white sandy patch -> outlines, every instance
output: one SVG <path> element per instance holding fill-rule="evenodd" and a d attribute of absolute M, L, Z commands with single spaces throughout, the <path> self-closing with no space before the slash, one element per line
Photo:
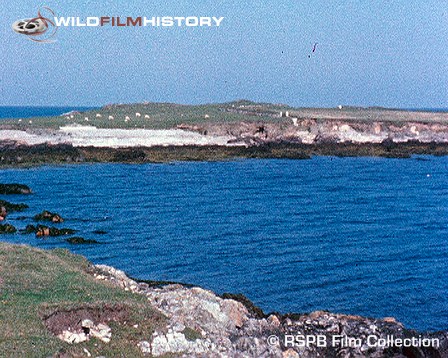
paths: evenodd
<path fill-rule="evenodd" d="M 153 146 L 212 145 L 217 145 L 226 146 L 230 140 L 235 138 L 231 136 L 212 136 L 202 135 L 198 133 L 176 129 L 164 130 L 128 129 L 99 129 L 93 126 L 62 126 L 59 131 L 47 132 L 36 134 L 18 130 L 6 130 L 0 131 L 0 140 L 14 140 L 20 143 L 31 145 L 46 143 L 55 144 L 67 143 L 77 147 L 93 146 L 94 147 L 109 147 L 113 148 L 142 146 L 147 147 Z"/>
<path fill-rule="evenodd" d="M 0 130 L 0 141 L 11 140 L 18 142 L 20 144 L 30 145 L 34 145 L 46 143 L 53 144 L 63 143 L 64 142 L 60 135 L 48 133 L 44 134 L 34 134 L 19 130 Z"/>
<path fill-rule="evenodd" d="M 339 141 L 342 142 L 365 143 L 380 143 L 388 137 L 386 132 L 378 134 L 372 133 L 367 133 L 359 132 L 347 125 L 340 126 L 339 132 L 336 133 Z"/>

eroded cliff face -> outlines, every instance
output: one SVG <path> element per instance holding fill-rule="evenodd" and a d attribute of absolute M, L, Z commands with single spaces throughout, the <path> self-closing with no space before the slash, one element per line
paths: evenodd
<path fill-rule="evenodd" d="M 213 136 L 229 136 L 234 137 L 228 144 L 238 144 L 253 145 L 274 142 L 284 142 L 310 144 L 333 143 L 353 143 L 357 144 L 390 142 L 399 143 L 411 141 L 417 141 L 423 143 L 448 143 L 448 125 L 437 123 L 409 122 L 372 122 L 332 120 L 301 119 L 291 118 L 290 123 L 284 122 L 275 123 L 257 122 L 242 122 L 238 123 L 191 125 L 181 124 L 177 128 Z"/>
<path fill-rule="evenodd" d="M 448 357 L 448 332 L 429 333 L 421 334 L 407 329 L 393 318 L 376 319 L 318 311 L 307 314 L 298 314 L 284 315 L 274 314 L 266 315 L 243 297 L 233 296 L 239 300 L 225 296 L 221 297 L 210 291 L 197 287 L 188 287 L 178 284 L 173 284 L 159 287 L 137 282 L 128 278 L 123 272 L 104 265 L 97 265 L 93 275 L 98 279 L 106 280 L 126 290 L 132 291 L 146 296 L 150 305 L 167 317 L 166 326 L 149 335 L 137 344 L 144 355 L 160 356 L 167 354 L 184 357 L 396 357 Z M 409 348 L 390 344 L 400 341 L 413 342 Z M 307 344 L 305 337 L 310 337 Z"/>

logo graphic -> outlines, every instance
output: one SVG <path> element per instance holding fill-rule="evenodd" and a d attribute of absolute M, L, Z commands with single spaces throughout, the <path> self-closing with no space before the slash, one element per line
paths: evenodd
<path fill-rule="evenodd" d="M 41 9 L 39 9 L 36 17 L 28 19 L 19 20 L 13 23 L 12 28 L 14 31 L 20 34 L 26 35 L 28 39 L 36 42 L 47 43 L 51 43 L 57 41 L 52 39 L 55 35 L 58 28 L 53 21 L 47 17 L 42 16 Z M 55 17 L 54 11 L 47 7 L 42 7 L 42 9 L 48 12 Z M 52 29 L 50 34 L 49 31 L 50 29 Z"/>
<path fill-rule="evenodd" d="M 187 28 L 198 27 L 203 28 L 220 27 L 225 17 L 207 16 L 139 16 L 135 17 L 125 16 L 89 16 L 84 19 L 78 16 L 61 17 L 57 17 L 54 11 L 48 7 L 45 6 L 38 9 L 37 16 L 33 18 L 28 18 L 15 21 L 12 25 L 12 29 L 17 33 L 24 35 L 30 40 L 41 43 L 51 43 L 56 41 L 54 37 L 59 27 L 74 27 L 101 28 L 105 26 L 110 26 L 115 28 L 132 27 L 158 27 L 171 28 L 178 27 Z M 46 16 L 41 15 L 44 9 L 47 14 Z"/>

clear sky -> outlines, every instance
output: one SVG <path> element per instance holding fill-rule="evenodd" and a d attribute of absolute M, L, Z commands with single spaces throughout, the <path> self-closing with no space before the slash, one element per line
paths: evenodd
<path fill-rule="evenodd" d="M 36 16 L 37 2 L 30 0 L 12 1 L 0 0 L 0 47 L 0 105 L 98 105 L 150 101 L 193 103 L 223 102 L 243 98 L 258 101 L 290 104 L 296 106 L 335 106 L 339 104 L 411 108 L 448 107 L 448 1 L 444 0 L 333 0 L 224 1 L 208 0 L 145 1 L 141 0 L 115 1 L 49 1 L 41 4 L 53 8 L 58 16 L 196 16 L 225 16 L 220 28 L 68 28 L 60 27 L 55 44 L 37 44 L 12 31 L 11 24 L 18 19 Z M 316 52 L 312 53 L 313 44 L 317 42 Z"/>

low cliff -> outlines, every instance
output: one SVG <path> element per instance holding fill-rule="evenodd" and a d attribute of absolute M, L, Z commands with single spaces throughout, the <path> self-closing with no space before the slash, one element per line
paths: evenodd
<path fill-rule="evenodd" d="M 370 122 L 353 120 L 331 119 L 299 119 L 294 117 L 280 122 L 259 122 L 253 121 L 228 124 L 220 124 L 206 123 L 199 125 L 180 124 L 178 128 L 218 137 L 231 137 L 230 144 L 259 145 L 269 143 L 298 143 L 312 145 L 326 144 L 330 143 L 337 144 L 347 143 L 358 144 L 401 143 L 411 142 L 430 143 L 448 143 L 448 124 L 441 123 L 407 122 L 377 121 Z"/>
<path fill-rule="evenodd" d="M 448 332 L 420 333 L 407 329 L 392 318 L 377 319 L 319 311 L 306 314 L 265 314 L 244 296 L 227 294 L 222 296 L 198 287 L 157 282 L 138 282 L 126 276 L 123 272 L 104 265 L 93 265 L 83 258 L 62 250 L 44 251 L 28 247 L 0 243 L 0 297 L 2 329 L 0 333 L 0 349 L 5 356 L 104 357 L 126 356 L 237 357 L 448 357 Z"/>
<path fill-rule="evenodd" d="M 242 357 L 385 357 L 448 357 L 448 332 L 420 333 L 407 329 L 392 317 L 377 319 L 319 311 L 306 314 L 265 314 L 244 296 L 227 294 L 220 297 L 212 292 L 198 287 L 188 287 L 178 284 L 173 284 L 159 287 L 143 282 L 139 283 L 127 277 L 123 272 L 104 265 L 97 265 L 95 275 L 97 279 L 109 281 L 122 288 L 146 296 L 152 307 L 156 308 L 168 318 L 166 326 L 156 331 L 138 344 L 142 352 L 156 356 L 168 353 L 175 353 L 185 357 L 198 356 Z M 194 339 L 188 338 L 186 328 L 195 332 Z"/>

